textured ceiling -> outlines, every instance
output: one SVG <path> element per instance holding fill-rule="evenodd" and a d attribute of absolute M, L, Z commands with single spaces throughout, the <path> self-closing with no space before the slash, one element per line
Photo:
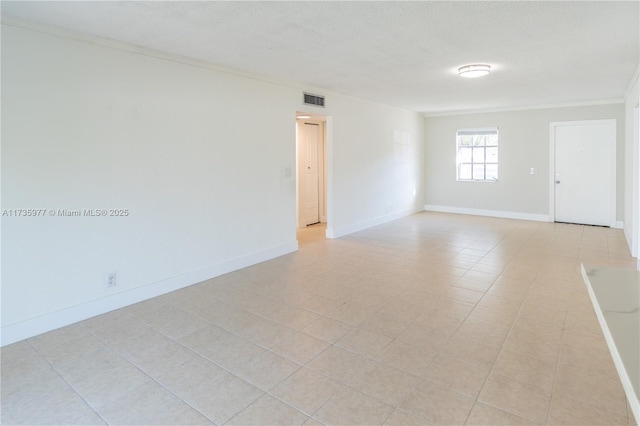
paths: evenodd
<path fill-rule="evenodd" d="M 640 41 L 640 2 L 526 2 L 522 1 L 470 2 L 133 2 L 1 2 L 2 16 L 50 25 L 77 32 L 90 34 L 200 60 L 217 65 L 274 79 L 309 86 L 424 112 L 439 112 L 586 102 L 623 98 L 639 62 Z M 489 63 L 495 69 L 490 76 L 479 79 L 463 79 L 457 76 L 456 68 L 469 63 Z"/>

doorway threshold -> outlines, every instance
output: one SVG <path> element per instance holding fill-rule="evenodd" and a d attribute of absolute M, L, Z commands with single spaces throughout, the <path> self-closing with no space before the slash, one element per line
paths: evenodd
<path fill-rule="evenodd" d="M 318 223 L 306 226 L 306 227 L 297 229 L 297 238 L 299 245 L 304 245 L 317 242 L 326 240 L 326 233 L 327 223 Z"/>

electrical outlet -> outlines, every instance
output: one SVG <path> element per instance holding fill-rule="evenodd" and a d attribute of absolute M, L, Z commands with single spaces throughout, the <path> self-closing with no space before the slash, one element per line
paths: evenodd
<path fill-rule="evenodd" d="M 116 273 L 108 273 L 106 274 L 105 275 L 105 288 L 109 288 L 117 286 L 116 285 Z"/>

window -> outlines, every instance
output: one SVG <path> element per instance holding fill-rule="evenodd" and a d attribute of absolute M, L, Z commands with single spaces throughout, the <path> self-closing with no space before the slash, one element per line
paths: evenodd
<path fill-rule="evenodd" d="M 484 129 L 462 129 L 457 131 L 457 181 L 473 181 L 494 182 L 498 181 L 498 128 L 486 128 Z"/>

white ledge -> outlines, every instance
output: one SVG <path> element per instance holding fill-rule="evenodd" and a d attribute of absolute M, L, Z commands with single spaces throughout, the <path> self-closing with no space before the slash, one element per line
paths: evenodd
<path fill-rule="evenodd" d="M 637 422 L 640 420 L 640 402 L 638 398 L 640 394 L 640 271 L 601 267 L 593 267 L 582 264 L 582 273 L 592 302 L 613 359 L 630 406 Z"/>

